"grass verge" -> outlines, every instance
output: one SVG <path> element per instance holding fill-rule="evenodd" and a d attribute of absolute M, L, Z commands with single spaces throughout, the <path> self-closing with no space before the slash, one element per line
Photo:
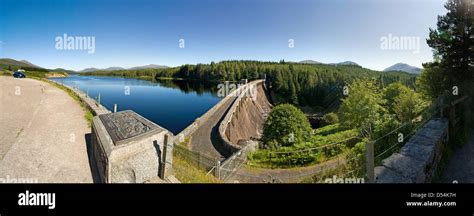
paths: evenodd
<path fill-rule="evenodd" d="M 183 158 L 178 154 L 173 154 L 173 166 L 174 176 L 183 183 L 220 183 L 221 181 L 213 176 L 212 174 L 207 175 L 205 171 L 194 166 L 185 159 Z"/>

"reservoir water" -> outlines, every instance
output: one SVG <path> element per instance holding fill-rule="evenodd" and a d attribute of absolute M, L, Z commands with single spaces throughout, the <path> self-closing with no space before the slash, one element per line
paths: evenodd
<path fill-rule="evenodd" d="M 97 99 L 100 93 L 100 103 L 113 112 L 114 104 L 117 104 L 117 111 L 126 110 L 132 110 L 159 125 L 177 134 L 220 101 L 221 98 L 217 97 L 214 85 L 201 83 L 182 81 L 173 81 L 169 80 L 154 82 L 131 78 L 73 75 L 63 78 L 49 78 L 65 85 L 78 88 L 92 98 Z"/>

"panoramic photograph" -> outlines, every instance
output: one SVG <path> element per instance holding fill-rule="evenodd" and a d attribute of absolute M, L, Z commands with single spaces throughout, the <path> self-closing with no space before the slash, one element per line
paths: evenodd
<path fill-rule="evenodd" d="M 474 88 L 474 0 L 254 0 L 180 0 L 174 1 L 90 0 L 0 0 L 0 183 L 28 185 L 32 183 L 141 184 L 279 184 L 283 185 L 374 184 L 474 184 L 474 126 L 472 117 Z M 27 200 L 33 196 L 27 189 L 26 194 L 18 195 L 18 205 L 31 205 Z M 445 201 L 443 207 L 457 204 Z"/>

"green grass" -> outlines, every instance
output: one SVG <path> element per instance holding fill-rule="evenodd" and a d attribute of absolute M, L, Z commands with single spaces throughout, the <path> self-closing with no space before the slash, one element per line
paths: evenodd
<path fill-rule="evenodd" d="M 2 76 L 12 76 L 12 73 L 8 71 L 1 71 L 0 74 Z"/>
<path fill-rule="evenodd" d="M 174 176 L 183 183 L 221 183 L 221 181 L 213 176 L 212 173 L 208 175 L 205 171 L 194 166 L 183 158 L 178 155 L 180 154 L 173 154 L 173 166 Z"/>
<path fill-rule="evenodd" d="M 249 160 L 248 164 L 251 166 L 265 168 L 288 168 L 301 167 L 313 165 L 327 161 L 347 152 L 361 139 L 357 138 L 358 132 L 357 130 L 344 130 L 337 124 L 324 127 L 314 135 L 309 142 L 296 143 L 292 146 L 284 147 L 279 147 L 275 149 L 260 149 L 248 155 Z"/>
<path fill-rule="evenodd" d="M 335 123 L 337 124 L 333 124 L 329 125 L 319 128 L 316 129 L 315 135 L 319 135 L 324 136 L 331 134 L 333 134 L 343 130 L 339 123 Z"/>
<path fill-rule="evenodd" d="M 188 136 L 186 136 L 182 142 L 178 144 L 187 148 L 189 147 L 190 140 L 190 137 Z"/>

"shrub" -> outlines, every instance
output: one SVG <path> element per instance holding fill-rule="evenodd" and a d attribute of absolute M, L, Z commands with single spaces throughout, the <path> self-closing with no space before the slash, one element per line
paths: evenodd
<path fill-rule="evenodd" d="M 338 118 L 337 114 L 336 114 L 332 112 L 330 113 L 328 113 L 323 116 L 324 125 L 330 125 L 335 124 L 339 122 L 339 118 Z"/>
<path fill-rule="evenodd" d="M 294 106 L 289 104 L 282 104 L 273 108 L 269 115 L 264 124 L 263 139 L 264 147 L 280 146 L 290 146 L 296 143 L 308 141 L 310 137 L 311 133 L 311 127 L 309 122 L 303 112 Z"/>

